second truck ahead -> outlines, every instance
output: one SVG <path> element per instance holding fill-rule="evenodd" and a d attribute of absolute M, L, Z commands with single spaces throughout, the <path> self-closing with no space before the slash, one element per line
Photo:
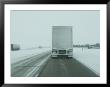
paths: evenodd
<path fill-rule="evenodd" d="M 73 48 L 72 33 L 72 26 L 53 26 L 52 29 L 52 58 L 55 57 L 63 57 L 72 58 L 73 56 Z"/>

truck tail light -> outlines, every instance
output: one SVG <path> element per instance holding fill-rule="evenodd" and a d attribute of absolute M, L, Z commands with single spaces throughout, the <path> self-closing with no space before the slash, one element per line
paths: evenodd
<path fill-rule="evenodd" d="M 52 50 L 52 53 L 57 53 L 57 50 Z"/>
<path fill-rule="evenodd" d="M 68 53 L 72 52 L 72 49 L 70 49 L 66 52 Z"/>

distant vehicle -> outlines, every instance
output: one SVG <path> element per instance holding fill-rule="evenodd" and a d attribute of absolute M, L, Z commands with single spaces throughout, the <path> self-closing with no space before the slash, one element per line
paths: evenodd
<path fill-rule="evenodd" d="M 20 45 L 16 44 L 11 44 L 11 50 L 14 51 L 20 50 Z"/>
<path fill-rule="evenodd" d="M 42 46 L 38 46 L 38 48 L 44 48 Z"/>
<path fill-rule="evenodd" d="M 72 26 L 53 26 L 52 29 L 52 58 L 57 57 L 61 57 L 64 56 L 62 57 L 72 58 L 73 56 L 73 48 L 72 33 Z"/>
<path fill-rule="evenodd" d="M 100 49 L 100 47 L 94 45 L 90 45 L 89 47 L 88 45 L 88 49 Z"/>

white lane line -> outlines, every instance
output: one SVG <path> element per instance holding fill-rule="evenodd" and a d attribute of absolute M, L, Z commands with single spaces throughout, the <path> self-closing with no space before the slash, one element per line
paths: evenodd
<path fill-rule="evenodd" d="M 33 70 L 32 68 L 32 71 L 27 74 L 26 77 L 28 77 L 32 75 L 34 71 L 38 71 L 39 69 L 40 68 L 36 66 Z"/>
<path fill-rule="evenodd" d="M 35 69 L 32 69 L 28 70 L 32 72 L 30 72 L 26 75 L 27 77 L 30 76 L 35 75 L 33 74 L 38 73 L 34 76 L 38 76 L 40 72 L 39 70 L 41 69 L 41 68 L 46 62 L 50 56 L 50 55 L 46 57 L 44 58 L 46 59 L 40 60 L 42 61 L 34 65 L 37 66 L 33 68 Z"/>
<path fill-rule="evenodd" d="M 44 66 L 47 60 L 48 62 L 48 60 L 51 55 L 48 56 L 44 59 L 46 60 L 44 60 L 38 65 L 40 66 L 39 68 L 40 70 L 43 66 L 43 64 Z M 39 75 L 40 71 L 39 70 L 38 74 L 34 75 L 37 77 Z"/>

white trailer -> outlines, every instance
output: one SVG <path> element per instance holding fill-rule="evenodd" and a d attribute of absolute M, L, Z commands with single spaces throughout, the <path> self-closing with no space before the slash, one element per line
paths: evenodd
<path fill-rule="evenodd" d="M 73 48 L 72 33 L 72 26 L 53 26 L 52 29 L 52 58 L 55 57 L 60 57 L 58 56 L 63 57 L 61 56 L 71 58 L 73 57 Z"/>

